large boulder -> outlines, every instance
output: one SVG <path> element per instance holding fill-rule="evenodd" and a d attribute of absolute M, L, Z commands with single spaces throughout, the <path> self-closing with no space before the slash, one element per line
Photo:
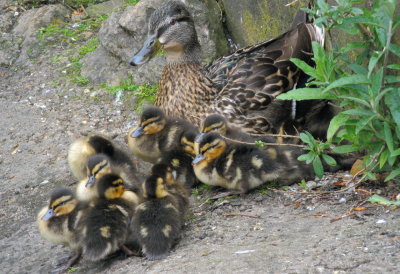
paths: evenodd
<path fill-rule="evenodd" d="M 154 83 L 158 82 L 165 61 L 165 57 L 160 55 L 153 58 L 150 62 L 145 65 L 137 67 L 130 67 L 128 64 L 129 60 L 142 46 L 147 34 L 147 23 L 150 16 L 155 9 L 160 6 L 163 0 L 143 0 L 134 6 L 130 6 L 121 12 L 114 12 L 103 24 L 99 32 L 99 37 L 102 47 L 95 52 L 89 55 L 83 60 L 82 75 L 97 83 L 106 83 L 117 82 L 131 76 L 135 83 Z M 218 56 L 227 52 L 228 46 L 224 48 L 221 41 L 217 42 L 217 37 L 216 33 L 222 33 L 222 26 L 215 20 L 210 20 L 211 14 L 207 12 L 206 6 L 200 0 L 186 0 L 185 4 L 189 9 L 193 16 L 201 45 L 203 50 L 204 63 L 207 63 Z M 119 64 L 112 63 L 106 64 L 102 59 L 113 60 Z M 101 62 L 102 71 L 96 71 L 100 66 Z M 127 73 L 121 73 L 125 68 Z M 119 70 L 112 70 L 119 66 Z M 100 59 L 96 64 L 96 58 Z M 217 43 L 219 51 L 217 53 Z M 108 56 L 103 55 L 105 52 Z"/>
<path fill-rule="evenodd" d="M 289 6 L 284 5 L 290 1 L 272 0 L 249 0 L 245 1 L 231 0 L 223 0 L 217 2 L 222 3 L 221 10 L 224 10 L 226 17 L 226 23 L 228 30 L 234 41 L 238 46 L 239 48 L 254 44 L 258 42 L 265 41 L 275 37 L 281 34 L 289 29 L 294 18 L 300 7 L 304 7 L 309 0 L 300 0 Z"/>
<path fill-rule="evenodd" d="M 20 16 L 16 25 L 12 30 L 12 34 L 17 36 L 22 37 L 23 41 L 21 45 L 21 53 L 17 61 L 19 63 L 23 63 L 30 57 L 37 56 L 41 53 L 38 47 L 39 40 L 38 39 L 37 33 L 40 28 L 45 27 L 52 24 L 58 24 L 68 19 L 69 14 L 69 10 L 60 4 L 55 5 L 46 5 L 39 8 L 30 9 L 25 12 Z"/>

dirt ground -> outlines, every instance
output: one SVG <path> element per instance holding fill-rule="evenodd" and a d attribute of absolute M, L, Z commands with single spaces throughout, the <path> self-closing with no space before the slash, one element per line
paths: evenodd
<path fill-rule="evenodd" d="M 166 259 L 159 261 L 150 261 L 141 257 L 126 258 L 119 256 L 100 263 L 93 263 L 83 260 L 69 272 L 84 273 L 298 273 L 400 273 L 400 211 L 393 208 L 366 203 L 364 193 L 351 191 L 317 196 L 282 190 L 255 191 L 243 197 L 209 202 L 208 198 L 216 194 L 218 190 L 199 189 L 191 198 L 192 203 L 181 240 Z M 130 101 L 116 102 L 112 95 L 91 88 L 79 86 L 65 82 L 53 83 L 63 75 L 59 65 L 52 65 L 48 55 L 44 54 L 22 66 L 0 68 L 0 177 L 0 273 L 46 273 L 54 269 L 57 260 L 70 254 L 68 249 L 50 244 L 39 235 L 35 222 L 37 211 L 45 205 L 51 190 L 60 185 L 65 186 L 75 182 L 67 164 L 67 150 L 70 143 L 77 138 L 90 132 L 105 133 L 123 144 L 124 136 L 137 118 Z M 400 193 L 397 186 L 368 184 L 362 188 L 389 194 Z M 324 182 L 328 184 L 342 180 L 343 174 L 329 176 Z M 138 165 L 144 173 L 150 166 L 138 161 Z M 361 211 L 351 211 L 355 207 L 368 207 Z"/>

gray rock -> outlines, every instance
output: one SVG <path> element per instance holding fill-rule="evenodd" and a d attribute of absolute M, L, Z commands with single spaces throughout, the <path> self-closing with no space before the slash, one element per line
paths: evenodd
<path fill-rule="evenodd" d="M 264 0 L 250 0 L 246 1 L 228 0 L 223 0 L 218 2 L 222 4 L 226 14 L 227 24 L 229 31 L 233 38 L 235 43 L 240 47 L 242 47 L 271 39 L 290 29 L 291 23 L 300 7 L 304 7 L 308 1 L 302 0 L 297 2 L 289 7 L 284 6 L 289 1 L 273 0 L 266 1 Z"/>
<path fill-rule="evenodd" d="M 16 16 L 14 15 L 15 13 L 14 11 L 10 11 L 2 14 L 0 12 L 0 31 L 1 31 L 5 32 L 10 30 L 12 27 L 14 23 L 15 19 Z"/>
<path fill-rule="evenodd" d="M 24 12 L 18 20 L 17 24 L 12 31 L 13 34 L 18 35 L 24 37 L 24 40 L 22 44 L 22 50 L 17 62 L 24 63 L 29 56 L 36 56 L 40 53 L 37 46 L 38 42 L 37 32 L 41 27 L 45 27 L 56 22 L 65 21 L 69 14 L 69 10 L 63 6 L 59 4 L 55 5 L 47 5 L 37 9 L 31 9 Z"/>
<path fill-rule="evenodd" d="M 123 0 L 111 0 L 99 4 L 88 6 L 86 9 L 87 14 L 91 17 L 95 17 L 111 13 L 117 9 L 121 8 L 125 3 L 125 1 Z"/>
<path fill-rule="evenodd" d="M 20 52 L 20 49 L 19 44 L 20 46 L 22 40 L 19 37 L 9 33 L 0 33 L 0 66 L 10 66 L 14 63 Z"/>
<path fill-rule="evenodd" d="M 139 84 L 144 83 L 157 83 L 166 59 L 162 56 L 157 56 L 145 65 L 137 67 L 128 67 L 129 60 L 142 46 L 147 34 L 147 25 L 148 19 L 154 10 L 161 4 L 162 0 L 142 0 L 134 6 L 128 6 L 123 12 L 114 12 L 103 24 L 98 35 L 102 48 L 98 49 L 99 52 L 92 54 L 83 60 L 82 75 L 97 83 L 108 82 L 117 82 L 123 80 L 123 78 L 131 73 L 133 81 Z M 185 3 L 193 15 L 200 42 L 203 49 L 204 58 L 203 59 L 205 64 L 217 57 L 216 42 L 215 27 L 210 25 L 209 20 L 210 13 L 207 13 L 205 5 L 200 0 L 187 0 Z M 106 59 L 111 63 L 107 63 L 100 59 Z M 122 73 L 122 69 L 127 69 L 126 73 Z"/>

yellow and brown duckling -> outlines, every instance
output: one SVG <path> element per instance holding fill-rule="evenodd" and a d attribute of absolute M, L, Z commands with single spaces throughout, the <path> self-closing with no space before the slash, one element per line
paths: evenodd
<path fill-rule="evenodd" d="M 116 174 L 122 178 L 127 185 L 135 186 L 140 187 L 137 179 L 136 174 L 134 169 L 130 169 L 129 165 L 123 165 L 121 166 L 112 162 L 111 158 L 106 155 L 101 153 L 90 156 L 87 162 L 86 166 L 87 174 L 86 178 L 80 181 L 77 186 L 76 191 L 77 198 L 81 201 L 86 201 L 88 202 L 98 197 L 98 193 L 97 188 L 95 185 L 98 180 L 102 177 L 107 174 Z"/>
<path fill-rule="evenodd" d="M 175 184 L 170 184 L 167 179 L 161 175 L 153 174 L 148 177 L 143 184 L 143 193 L 145 201 L 137 207 L 132 226 L 139 243 L 142 248 L 142 252 L 148 259 L 153 260 L 161 259 L 167 256 L 170 250 L 177 241 L 180 236 L 185 214 L 188 206 L 188 198 L 187 193 L 183 187 L 176 188 Z"/>
<path fill-rule="evenodd" d="M 42 237 L 51 242 L 57 244 L 62 244 L 69 247 L 76 254 L 68 260 L 67 264 L 58 270 L 67 269 L 79 261 L 81 254 L 81 250 L 79 245 L 78 236 L 75 230 L 75 224 L 83 210 L 86 208 L 86 204 L 80 202 L 76 199 L 74 194 L 70 189 L 64 188 L 55 189 L 51 194 L 49 204 L 40 211 L 37 217 L 37 223 Z"/>
<path fill-rule="evenodd" d="M 92 261 L 96 261 L 101 260 L 118 250 L 122 250 L 128 255 L 138 255 L 125 246 L 125 242 L 127 241 L 129 234 L 128 228 L 137 205 L 139 203 L 140 197 L 136 191 L 126 189 L 124 182 L 119 176 L 112 174 L 106 174 L 99 179 L 96 183 L 99 198 L 91 202 L 88 208 L 82 212 L 82 214 L 76 225 L 76 230 L 79 235 L 79 244 L 82 249 L 82 253 L 84 257 Z"/>
<path fill-rule="evenodd" d="M 160 108 L 156 107 L 147 107 L 143 112 L 140 118 L 140 121 L 138 126 L 130 130 L 128 136 L 128 146 L 134 155 L 148 162 L 155 163 L 159 161 L 163 153 L 175 149 L 184 149 L 183 144 L 181 144 L 183 133 L 187 131 L 196 131 L 195 127 L 187 121 L 182 119 L 168 118 Z"/>
<path fill-rule="evenodd" d="M 284 163 L 286 159 L 279 159 L 283 157 L 278 150 L 272 147 L 268 150 L 264 150 L 254 145 L 231 142 L 215 132 L 211 132 L 204 135 L 199 145 L 199 153 L 193 161 L 194 171 L 198 179 L 202 182 L 210 185 L 219 186 L 244 193 L 264 183 L 276 180 L 284 185 L 289 184 L 296 179 L 299 179 L 297 174 L 296 178 L 286 178 L 292 175 L 287 171 L 292 162 Z M 301 170 L 298 165 L 294 165 L 290 168 L 296 170 Z"/>
<path fill-rule="evenodd" d="M 162 48 L 166 53 L 167 64 L 164 68 L 157 94 L 156 105 L 162 108 L 167 115 L 190 119 L 193 123 L 199 124 L 195 117 L 205 117 L 210 114 L 217 113 L 222 114 L 232 123 L 238 126 L 247 132 L 262 134 L 270 131 L 277 122 L 284 120 L 291 103 L 290 101 L 284 102 L 274 99 L 280 94 L 292 89 L 300 82 L 308 78 L 303 72 L 290 61 L 291 58 L 298 58 L 312 65 L 312 42 L 316 41 L 323 44 L 324 40 L 324 30 L 312 24 L 304 23 L 297 24 L 289 31 L 273 39 L 255 45 L 240 49 L 230 55 L 219 58 L 206 67 L 201 66 L 201 48 L 192 17 L 184 4 L 177 1 L 166 1 L 152 13 L 148 23 L 148 35 L 141 50 L 130 60 L 130 64 L 134 66 L 141 65 L 147 62 Z M 304 105 L 305 112 L 308 112 L 308 105 Z M 277 113 L 282 107 L 286 111 Z"/>
<path fill-rule="evenodd" d="M 81 138 L 72 143 L 69 149 L 68 154 L 68 162 L 71 170 L 75 177 L 79 180 L 85 179 L 87 175 L 87 163 L 90 156 L 101 153 L 107 155 L 110 159 L 113 165 L 117 165 L 133 172 L 135 172 L 136 169 L 133 163 L 133 160 L 127 152 L 113 141 L 105 136 L 95 134 L 85 137 Z"/>
<path fill-rule="evenodd" d="M 198 130 L 188 130 L 183 133 L 181 140 L 181 149 L 176 149 L 163 153 L 159 162 L 161 164 L 167 165 L 170 169 L 174 179 L 179 182 L 186 186 L 188 190 L 199 183 L 199 182 L 194 174 L 193 167 L 191 163 L 196 155 L 195 148 L 195 140 L 198 134 Z"/>
<path fill-rule="evenodd" d="M 209 132 L 216 132 L 230 139 L 245 142 L 253 142 L 257 141 L 270 142 L 276 142 L 276 139 L 274 137 L 264 136 L 255 136 L 241 130 L 241 129 L 230 124 L 225 117 L 219 114 L 211 114 L 204 119 L 201 124 L 200 135 L 196 138 L 196 142 L 199 142 L 204 135 Z"/>

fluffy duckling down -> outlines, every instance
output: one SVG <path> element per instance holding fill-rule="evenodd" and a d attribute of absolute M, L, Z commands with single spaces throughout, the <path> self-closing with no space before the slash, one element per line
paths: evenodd
<path fill-rule="evenodd" d="M 132 157 L 121 147 L 113 141 L 107 137 L 100 135 L 95 134 L 85 137 L 81 138 L 72 143 L 69 149 L 68 154 L 68 163 L 73 174 L 78 180 L 82 180 L 86 178 L 87 174 L 86 166 L 89 158 L 96 154 L 104 154 L 108 156 L 111 160 L 113 164 L 123 167 L 127 169 L 135 171 L 135 166 L 134 166 Z"/>
<path fill-rule="evenodd" d="M 77 197 L 80 201 L 86 201 L 88 202 L 98 197 L 98 193 L 96 183 L 100 178 L 107 174 L 115 174 L 121 177 L 126 185 L 139 187 L 139 184 L 136 175 L 135 169 L 131 169 L 128 164 L 124 165 L 120 165 L 117 163 L 113 162 L 111 158 L 104 154 L 96 154 L 91 156 L 90 156 L 87 162 L 86 167 L 87 174 L 86 178 L 82 180 L 78 183 L 76 191 Z"/>
<path fill-rule="evenodd" d="M 199 145 L 199 153 L 193 161 L 194 172 L 199 180 L 206 184 L 222 187 L 233 190 L 237 190 L 243 193 L 264 183 L 278 179 L 284 170 L 285 166 L 274 159 L 272 155 L 260 149 L 257 146 L 231 142 L 227 140 L 218 133 L 212 132 L 203 136 Z"/>
<path fill-rule="evenodd" d="M 133 223 L 133 230 L 145 256 L 151 260 L 161 259 L 167 256 L 169 252 L 180 236 L 182 226 L 184 222 L 184 218 L 188 203 L 188 198 L 187 193 L 182 186 L 178 187 L 174 183 L 168 182 L 171 178 L 167 178 L 163 175 L 154 174 L 149 176 L 143 184 L 143 193 L 145 201 L 137 207 L 135 217 Z M 166 168 L 165 166 L 160 168 Z"/>
<path fill-rule="evenodd" d="M 172 118 L 168 118 L 160 108 L 156 107 L 147 107 L 143 112 L 140 118 L 140 121 L 138 126 L 130 130 L 128 136 L 128 145 L 133 154 L 145 161 L 155 163 L 159 161 L 163 153 L 175 149 L 184 149 L 183 144 L 181 142 L 184 132 L 189 131 L 194 131 L 198 132 L 195 126 L 194 126 L 187 121 L 182 119 Z"/>
<path fill-rule="evenodd" d="M 83 210 L 86 206 L 86 204 L 80 202 L 76 199 L 74 194 L 70 189 L 64 188 L 58 188 L 51 193 L 49 205 L 41 209 L 37 216 L 37 222 L 40 233 L 42 237 L 51 242 L 57 244 L 62 244 L 68 246 L 72 251 L 76 253 L 67 263 L 67 265 L 62 269 L 66 269 L 78 262 L 81 255 L 81 252 L 78 238 L 79 238 L 75 230 L 75 224 L 79 218 Z"/>
<path fill-rule="evenodd" d="M 92 261 L 96 261 L 104 259 L 109 255 L 120 249 L 130 256 L 138 254 L 126 247 L 125 243 L 128 238 L 129 234 L 128 228 L 132 218 L 136 206 L 139 202 L 139 195 L 134 191 L 126 189 L 124 182 L 119 176 L 112 174 L 106 174 L 97 181 L 96 184 L 99 198 L 91 202 L 88 208 L 82 212 L 81 218 L 77 221 L 76 230 L 79 236 L 79 244 L 82 249 L 83 256 Z"/>

